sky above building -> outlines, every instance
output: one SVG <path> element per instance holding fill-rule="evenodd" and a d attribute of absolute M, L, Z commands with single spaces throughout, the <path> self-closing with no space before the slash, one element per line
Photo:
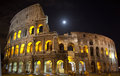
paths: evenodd
<path fill-rule="evenodd" d="M 117 50 L 118 56 L 120 59 L 120 34 L 119 36 L 120 30 L 119 31 L 120 23 L 120 5 L 117 1 L 107 0 L 95 0 L 97 1 L 91 0 L 2 0 L 0 3 L 0 33 L 1 37 L 5 34 L 7 35 L 9 30 L 10 22 L 10 21 L 14 15 L 23 9 L 31 5 L 36 3 L 40 3 L 44 11 L 44 12 L 48 17 L 48 23 L 51 31 L 56 31 L 60 34 L 73 31 L 83 32 L 87 32 L 101 34 L 106 36 L 110 38 L 115 42 Z M 67 23 L 65 24 L 62 23 L 63 20 L 66 20 Z"/>

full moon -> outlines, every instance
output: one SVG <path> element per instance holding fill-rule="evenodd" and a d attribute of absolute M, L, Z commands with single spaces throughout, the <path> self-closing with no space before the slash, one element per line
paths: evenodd
<path fill-rule="evenodd" d="M 66 20 L 63 20 L 62 23 L 65 24 L 67 23 Z"/>

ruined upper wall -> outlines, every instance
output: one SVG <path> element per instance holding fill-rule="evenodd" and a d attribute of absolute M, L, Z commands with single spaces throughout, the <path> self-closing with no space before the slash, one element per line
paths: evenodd
<path fill-rule="evenodd" d="M 46 24 L 47 22 L 47 16 L 45 16 L 45 15 L 40 5 L 41 4 L 36 4 L 32 5 L 22 10 L 16 14 L 13 18 L 10 23 L 11 23 L 9 33 L 13 30 L 17 28 L 18 27 L 23 27 L 27 25 L 35 24 L 35 22 L 39 20 L 46 19 Z"/>

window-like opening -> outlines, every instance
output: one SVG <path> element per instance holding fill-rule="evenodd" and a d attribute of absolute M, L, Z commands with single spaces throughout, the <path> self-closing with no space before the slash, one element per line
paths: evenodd
<path fill-rule="evenodd" d="M 34 26 L 31 26 L 29 31 L 31 36 L 32 33 L 33 35 L 34 33 Z"/>
<path fill-rule="evenodd" d="M 27 46 L 27 53 L 31 53 L 32 52 L 32 48 L 33 48 L 32 42 L 29 42 Z"/>
<path fill-rule="evenodd" d="M 61 44 L 59 44 L 59 48 L 60 50 L 64 50 L 64 46 L 61 42 Z"/>
<path fill-rule="evenodd" d="M 94 56 L 94 51 L 93 47 L 90 47 L 90 55 L 93 56 Z"/>
<path fill-rule="evenodd" d="M 39 51 L 39 52 L 42 51 L 42 45 L 41 41 L 37 41 L 36 44 L 36 48 L 35 46 L 36 52 Z"/>
<path fill-rule="evenodd" d="M 25 51 L 25 44 L 21 44 L 20 53 L 21 54 L 23 54 Z"/>
<path fill-rule="evenodd" d="M 99 58 L 99 49 L 100 48 L 96 47 L 96 54 Z"/>
<path fill-rule="evenodd" d="M 47 40 L 45 46 L 45 50 L 48 51 L 52 51 L 52 41 L 51 40 Z"/>
<path fill-rule="evenodd" d="M 89 44 L 92 45 L 93 45 L 93 41 L 90 41 Z"/>
<path fill-rule="evenodd" d="M 39 24 L 37 28 L 37 34 L 40 34 L 38 33 L 43 32 L 43 25 L 41 24 Z"/>
<path fill-rule="evenodd" d="M 18 33 L 18 38 L 21 38 L 21 30 L 19 30 Z"/>
<path fill-rule="evenodd" d="M 75 44 L 72 43 L 68 44 L 68 51 L 74 51 L 75 49 L 74 50 L 74 45 Z"/>
<path fill-rule="evenodd" d="M 95 73 L 96 69 L 95 68 L 95 62 L 93 60 L 91 63 L 91 68 L 93 73 Z"/>

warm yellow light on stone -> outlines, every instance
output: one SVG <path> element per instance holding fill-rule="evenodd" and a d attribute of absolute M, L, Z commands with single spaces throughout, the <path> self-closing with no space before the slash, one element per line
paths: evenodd
<path fill-rule="evenodd" d="M 10 38 L 9 36 L 8 43 L 10 43 Z"/>
<path fill-rule="evenodd" d="M 42 63 L 39 61 L 37 61 L 37 64 L 40 65 Z"/>
<path fill-rule="evenodd" d="M 21 38 L 21 30 L 19 30 L 18 33 L 18 38 Z"/>
<path fill-rule="evenodd" d="M 39 24 L 37 28 L 37 34 L 41 33 L 39 32 L 41 31 L 39 31 L 41 26 L 44 26 L 41 24 Z"/>
<path fill-rule="evenodd" d="M 12 46 L 11 55 L 13 55 L 14 51 L 14 46 Z"/>
<path fill-rule="evenodd" d="M 84 47 L 86 53 L 88 53 L 88 46 L 86 44 Z"/>
<path fill-rule="evenodd" d="M 63 60 L 59 60 L 58 62 L 57 60 L 57 65 L 63 63 Z"/>
<path fill-rule="evenodd" d="M 79 62 L 83 65 L 81 66 L 84 66 L 84 62 L 82 61 Z"/>
<path fill-rule="evenodd" d="M 15 52 L 16 55 L 18 55 L 19 47 L 19 45 L 16 45 Z"/>
<path fill-rule="evenodd" d="M 29 32 L 31 36 L 32 33 L 33 28 L 34 30 L 34 26 L 30 26 Z"/>
<path fill-rule="evenodd" d="M 69 56 L 68 57 L 69 64 L 71 62 L 73 62 L 73 57 Z"/>
<path fill-rule="evenodd" d="M 16 40 L 16 37 L 17 33 L 15 31 L 14 35 L 13 40 Z"/>
<path fill-rule="evenodd" d="M 39 51 L 43 50 L 42 49 L 42 46 L 41 41 L 37 41 L 36 44 L 35 48 L 36 52 Z"/>
<path fill-rule="evenodd" d="M 105 48 L 106 54 L 108 57 L 108 50 L 109 49 Z"/>
<path fill-rule="evenodd" d="M 115 51 L 115 57 L 117 60 L 117 53 Z"/>
<path fill-rule="evenodd" d="M 25 48 L 25 44 L 22 44 L 20 50 L 20 54 L 23 54 Z"/>
<path fill-rule="evenodd" d="M 100 70 L 101 69 L 100 62 L 97 62 L 97 69 Z"/>
<path fill-rule="evenodd" d="M 27 46 L 27 53 L 28 53 L 32 52 L 32 42 L 29 42 Z"/>
<path fill-rule="evenodd" d="M 48 64 L 52 63 L 51 60 L 49 60 L 45 63 Z"/>
<path fill-rule="evenodd" d="M 49 41 L 50 45 L 52 45 L 52 41 L 51 40 L 47 40 L 45 44 L 45 49 L 47 52 L 47 45 Z"/>

